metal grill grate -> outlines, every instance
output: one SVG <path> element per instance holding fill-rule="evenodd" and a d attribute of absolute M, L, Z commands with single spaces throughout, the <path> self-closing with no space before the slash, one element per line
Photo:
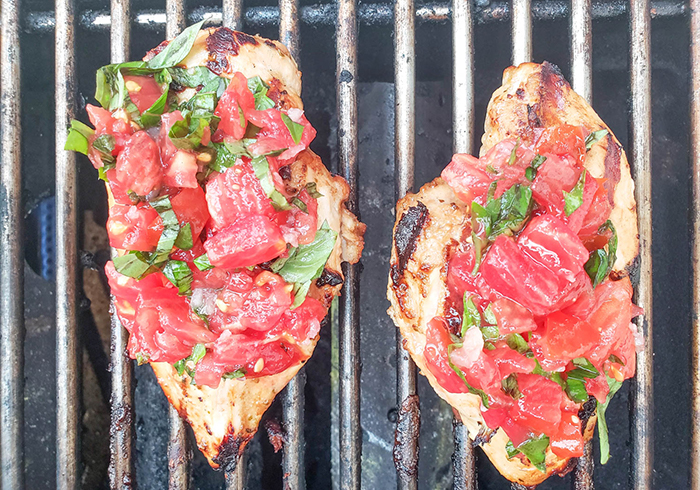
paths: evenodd
<path fill-rule="evenodd" d="M 452 19 L 454 151 L 471 153 L 474 133 L 474 24 L 510 19 L 512 23 L 512 59 L 515 64 L 532 59 L 532 19 L 570 18 L 573 87 L 588 100 L 592 100 L 592 19 L 630 15 L 631 117 L 631 161 L 635 178 L 640 234 L 640 273 L 635 302 L 646 310 L 642 327 L 648 345 L 640 355 L 632 393 L 632 488 L 652 488 L 652 340 L 651 187 L 651 16 L 681 16 L 692 11 L 692 127 L 694 191 L 694 256 L 695 272 L 693 368 L 695 394 L 700 390 L 700 281 L 700 4 L 694 0 L 688 9 L 683 2 L 638 0 L 594 3 L 590 0 L 493 2 L 474 6 L 470 0 L 415 5 L 414 0 L 396 0 L 392 9 L 391 4 L 358 4 L 356 0 L 339 0 L 334 4 L 299 6 L 297 0 L 280 0 L 279 7 L 254 7 L 244 11 L 241 0 L 224 0 L 221 10 L 198 8 L 189 14 L 190 21 L 206 18 L 233 28 L 279 25 L 279 37 L 299 59 L 299 23 L 336 25 L 337 89 L 340 171 L 351 186 L 349 208 L 357 211 L 358 141 L 357 112 L 358 24 L 395 26 L 395 194 L 398 199 L 413 189 L 415 150 L 415 21 L 430 22 Z M 184 27 L 188 17 L 183 0 L 167 0 L 165 11 L 132 13 L 129 0 L 112 0 L 110 12 L 87 12 L 76 16 L 74 0 L 55 0 L 55 12 L 31 12 L 21 19 L 18 0 L 2 0 L 2 21 L 0 126 L 2 197 L 0 204 L 0 308 L 0 452 L 0 479 L 3 489 L 24 489 L 23 444 L 23 258 L 21 157 L 19 25 L 35 31 L 55 30 L 56 48 L 56 213 L 57 231 L 56 312 L 57 338 L 57 489 L 72 489 L 80 486 L 79 417 L 80 357 L 77 320 L 77 186 L 75 156 L 62 150 L 68 123 L 76 112 L 75 26 L 111 30 L 111 62 L 128 60 L 131 22 L 166 25 L 167 37 L 172 37 Z M 359 384 L 359 267 L 343 265 L 347 280 L 340 306 L 340 393 L 339 406 L 340 489 L 360 489 L 361 440 Z M 126 355 L 127 333 L 114 316 L 111 342 L 112 356 L 111 487 L 130 487 L 133 481 L 133 406 L 132 363 Z M 283 395 L 283 411 L 287 440 L 283 460 L 284 488 L 305 488 L 303 422 L 305 376 L 303 372 L 291 381 Z M 171 408 L 169 454 L 170 488 L 188 488 L 188 451 L 183 422 Z M 455 420 L 454 488 L 476 489 L 475 458 L 464 427 Z M 416 393 L 416 369 L 397 337 L 397 405 Z M 700 489 L 700 396 L 694 396 L 692 487 Z M 575 473 L 575 488 L 592 489 L 593 462 L 589 443 Z M 237 473 L 227 479 L 229 489 L 245 488 L 245 464 L 240 464 Z M 417 489 L 417 471 L 399 474 L 399 489 Z M 418 439 L 414 439 L 401 449 L 411 458 L 417 459 Z"/>

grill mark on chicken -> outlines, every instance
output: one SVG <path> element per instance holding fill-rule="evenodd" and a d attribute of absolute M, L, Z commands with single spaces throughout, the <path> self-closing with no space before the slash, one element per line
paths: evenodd
<path fill-rule="evenodd" d="M 219 468 L 226 472 L 231 472 L 235 471 L 238 461 L 239 451 L 252 436 L 245 439 L 239 435 L 235 434 L 235 429 L 230 427 L 227 434 L 223 439 L 219 449 L 219 453 L 212 460 L 215 464 L 219 465 Z"/>
<path fill-rule="evenodd" d="M 416 206 L 411 207 L 404 213 L 396 226 L 394 237 L 394 241 L 398 259 L 397 264 L 392 266 L 392 279 L 395 285 L 398 285 L 409 261 L 415 252 L 417 240 L 421 233 L 429 217 L 428 209 L 422 202 L 418 201 Z"/>
<path fill-rule="evenodd" d="M 412 442 L 418 438 L 420 430 L 420 416 L 419 399 L 418 395 L 410 395 L 403 400 L 398 412 L 398 417 L 393 450 L 393 459 L 399 478 L 404 482 L 417 475 L 418 469 L 418 448 L 416 448 L 415 455 L 410 447 Z"/>
<path fill-rule="evenodd" d="M 589 419 L 594 415 L 596 411 L 597 403 L 596 399 L 591 395 L 588 400 L 583 404 L 582 404 L 580 410 L 579 408 L 578 416 L 581 421 L 581 430 L 582 434 L 585 434 L 586 429 Z"/>
<path fill-rule="evenodd" d="M 254 37 L 247 34 L 229 29 L 224 27 L 213 32 L 206 40 L 207 48 L 211 57 L 207 62 L 207 66 L 210 70 L 218 75 L 225 71 L 228 71 L 229 65 L 227 58 L 228 55 L 238 55 L 240 46 L 247 44 L 255 46 L 259 43 Z"/>
<path fill-rule="evenodd" d="M 619 182 L 621 177 L 620 164 L 622 149 L 621 147 L 609 133 L 606 137 L 607 139 L 607 149 L 604 164 L 605 174 L 604 172 L 605 181 L 603 186 L 607 192 L 609 201 L 612 205 L 615 201 L 613 200 L 615 187 Z"/>
<path fill-rule="evenodd" d="M 343 279 L 341 275 L 325 267 L 321 275 L 316 281 L 316 286 L 321 287 L 325 285 L 336 286 L 343 284 Z"/>

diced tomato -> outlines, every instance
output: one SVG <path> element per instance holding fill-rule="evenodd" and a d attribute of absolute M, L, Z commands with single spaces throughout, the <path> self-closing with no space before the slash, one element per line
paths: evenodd
<path fill-rule="evenodd" d="M 582 126 L 574 126 L 566 124 L 561 125 L 548 127 L 541 133 L 535 144 L 534 149 L 537 153 L 542 154 L 548 153 L 560 156 L 567 155 L 572 155 L 582 165 L 585 155 L 585 140 L 589 132 Z"/>
<path fill-rule="evenodd" d="M 571 231 L 578 234 L 587 216 L 596 194 L 599 188 L 598 182 L 587 171 L 586 173 L 582 196 L 582 200 L 581 204 L 570 216 L 560 215 L 560 216 L 567 224 Z"/>
<path fill-rule="evenodd" d="M 252 215 L 238 217 L 234 223 L 218 231 L 204 243 L 210 261 L 213 265 L 226 268 L 248 267 L 274 259 L 286 251 L 286 244 L 278 226 L 265 216 Z"/>
<path fill-rule="evenodd" d="M 491 358 L 495 363 L 499 370 L 501 380 L 513 373 L 518 373 L 529 374 L 535 369 L 536 363 L 534 359 L 529 358 L 510 348 L 504 343 L 498 343 L 496 349 L 485 352 L 487 356 Z"/>
<path fill-rule="evenodd" d="M 112 261 L 108 261 L 105 267 L 105 273 L 107 277 L 111 292 L 115 297 L 129 300 L 135 302 L 137 297 L 140 295 L 147 297 L 150 292 L 154 290 L 160 292 L 164 288 L 169 288 L 170 283 L 161 272 L 155 272 L 147 275 L 143 278 L 139 280 L 129 277 L 117 272 Z M 174 288 L 171 289 L 175 292 Z"/>
<path fill-rule="evenodd" d="M 497 321 L 500 335 L 505 335 L 511 333 L 521 333 L 535 330 L 537 327 L 531 312 L 517 303 L 506 298 L 500 298 L 490 304 Z"/>
<path fill-rule="evenodd" d="M 237 71 L 231 79 L 228 87 L 221 97 L 213 114 L 220 118 L 218 130 L 238 140 L 244 137 L 246 129 L 246 113 L 254 109 L 255 104 L 255 100 L 247 85 L 247 78 L 241 73 Z"/>
<path fill-rule="evenodd" d="M 175 111 L 161 115 L 161 127 L 157 139 L 160 151 L 163 166 L 166 168 L 172 158 L 178 150 L 169 137 L 169 132 L 175 122 L 185 120 L 179 110 L 175 110 Z"/>
<path fill-rule="evenodd" d="M 241 295 L 241 293 L 225 294 L 229 291 L 225 289 L 220 296 L 220 300 L 216 305 L 226 309 L 225 313 L 229 313 L 237 319 L 243 329 L 249 329 L 261 331 L 266 331 L 272 328 L 280 319 L 285 311 L 289 309 L 292 303 L 291 289 L 280 276 L 268 271 L 261 271 L 251 282 L 252 288 Z M 233 305 L 226 300 L 233 297 Z"/>
<path fill-rule="evenodd" d="M 465 393 L 469 390 L 454 370 L 450 367 L 447 354 L 449 345 L 453 343 L 446 324 L 443 319 L 436 317 L 428 323 L 426 331 L 426 342 L 424 353 L 427 368 L 435 377 L 442 388 L 451 393 Z"/>
<path fill-rule="evenodd" d="M 115 148 L 112 154 L 116 156 L 124 148 L 124 143 L 134 131 L 130 124 L 123 119 L 116 118 L 107 110 L 87 103 L 86 109 L 90 121 L 95 128 L 95 137 L 107 134 L 112 135 L 115 139 Z M 102 165 L 98 165 L 100 168 Z"/>
<path fill-rule="evenodd" d="M 486 425 L 490 428 L 495 430 L 496 429 L 504 424 L 505 419 L 509 417 L 508 413 L 510 408 L 490 408 L 481 412 Z"/>
<path fill-rule="evenodd" d="M 179 260 L 187 262 L 195 275 L 201 272 L 194 265 L 194 259 L 205 253 L 204 247 L 199 239 L 196 236 L 193 240 L 193 247 L 187 250 L 182 250 L 178 248 L 174 248 L 170 255 L 170 259 Z"/>
<path fill-rule="evenodd" d="M 523 396 L 517 399 L 513 408 L 510 413 L 514 421 L 537 432 L 548 434 L 555 434 L 562 419 L 561 407 L 563 402 L 564 393 L 558 384 L 541 376 L 529 374 L 519 374 L 517 378 L 519 389 Z"/>
<path fill-rule="evenodd" d="M 292 206 L 291 211 L 282 212 L 278 215 L 281 221 L 280 226 L 286 242 L 294 246 L 309 244 L 313 242 L 318 227 L 317 218 L 317 200 L 309 195 L 309 194 L 304 188 L 297 196 L 306 206 L 306 211 L 302 210 L 296 206 Z"/>
<path fill-rule="evenodd" d="M 270 218 L 276 216 L 270 200 L 264 191 L 259 180 L 256 176 L 249 161 L 239 160 L 235 165 L 224 172 L 209 179 L 206 185 L 206 197 L 209 210 L 212 220 L 212 229 L 217 230 L 231 224 L 241 216 L 260 215 Z"/>
<path fill-rule="evenodd" d="M 198 188 L 199 184 L 196 175 L 198 171 L 198 165 L 196 156 L 193 152 L 186 150 L 178 150 L 170 160 L 169 164 L 165 172 L 164 179 L 164 183 L 170 187 L 191 188 Z"/>
<path fill-rule="evenodd" d="M 441 176 L 447 183 L 462 201 L 468 204 L 475 198 L 479 196 L 485 195 L 493 179 L 481 166 L 477 158 L 467 154 L 455 154 L 450 163 L 442 171 Z"/>
<path fill-rule="evenodd" d="M 210 220 L 205 193 L 199 186 L 192 188 L 183 188 L 175 195 L 170 198 L 172 207 L 181 225 L 190 223 L 193 238 L 198 237 L 206 224 Z"/>
<path fill-rule="evenodd" d="M 450 260 L 448 264 L 448 274 L 447 283 L 450 291 L 460 302 L 465 292 L 479 296 L 485 301 L 493 301 L 499 298 L 499 294 L 492 290 L 480 274 L 472 275 L 475 262 L 473 248 L 471 244 L 465 244 L 463 251 L 458 251 Z"/>
<path fill-rule="evenodd" d="M 286 334 L 290 335 L 299 343 L 315 338 L 319 333 L 321 325 L 321 321 L 325 318 L 327 311 L 324 305 L 316 299 L 307 296 L 302 304 L 295 309 L 285 311 L 280 322 L 274 328 L 268 332 L 268 338 L 272 338 Z"/>
<path fill-rule="evenodd" d="M 611 204 L 609 200 L 607 191 L 603 185 L 603 179 L 595 179 L 597 187 L 582 223 L 582 225 L 578 233 L 580 237 L 591 236 L 598 236 L 598 230 L 603 223 L 608 219 L 612 210 Z"/>
<path fill-rule="evenodd" d="M 589 254 L 579 238 L 559 219 L 549 214 L 543 214 L 532 219 L 518 238 L 517 242 L 524 252 L 538 262 L 554 272 L 564 276 L 571 283 L 582 269 L 588 259 Z"/>
<path fill-rule="evenodd" d="M 511 416 L 506 416 L 501 425 L 501 426 L 510 439 L 514 446 L 518 446 L 529 439 L 531 434 L 530 430 L 526 427 L 515 421 Z"/>
<path fill-rule="evenodd" d="M 586 390 L 588 394 L 595 397 L 598 402 L 603 403 L 606 401 L 607 395 L 609 392 L 609 386 L 606 378 L 604 375 L 600 375 L 595 378 L 589 378 L 585 379 L 585 384 Z"/>
<path fill-rule="evenodd" d="M 262 111 L 251 111 L 245 114 L 253 124 L 263 129 L 257 134 L 257 141 L 248 147 L 253 155 L 261 155 L 280 150 L 287 150 L 277 158 L 281 161 L 288 161 L 309 145 L 316 135 L 316 131 L 308 121 L 300 109 L 288 109 L 286 116 L 294 122 L 303 125 L 302 134 L 298 145 L 294 140 L 287 126 L 282 119 L 282 113 L 276 109 L 269 109 Z"/>
<path fill-rule="evenodd" d="M 578 182 L 581 171 L 578 167 L 576 161 L 572 158 L 565 156 L 558 156 L 551 154 L 542 155 L 547 158 L 537 171 L 537 174 L 532 185 L 532 189 L 533 197 L 537 204 L 553 215 L 560 216 L 566 216 L 564 212 L 565 208 L 564 191 L 570 192 Z"/>
<path fill-rule="evenodd" d="M 464 371 L 470 369 L 478 360 L 482 353 L 484 346 L 484 341 L 483 336 L 479 328 L 475 327 L 471 327 L 465 332 L 461 342 L 461 347 L 455 348 L 450 357 L 453 363 Z"/>
<path fill-rule="evenodd" d="M 137 107 L 140 113 L 147 111 L 163 93 L 163 89 L 156 82 L 153 75 L 124 75 L 125 85 L 129 93 L 129 98 Z"/>
<path fill-rule="evenodd" d="M 544 327 L 544 333 L 539 331 L 535 333 L 536 342 L 542 349 L 543 356 L 551 360 L 569 361 L 575 358 L 580 357 L 601 342 L 601 331 L 587 321 L 580 319 L 557 310 L 546 317 Z"/>
<path fill-rule="evenodd" d="M 562 413 L 562 419 L 558 431 L 554 434 L 550 436 L 550 448 L 554 454 L 562 458 L 570 458 L 583 456 L 584 441 L 581 431 L 581 421 L 576 414 L 567 411 Z"/>
<path fill-rule="evenodd" d="M 163 230 L 162 220 L 156 211 L 148 205 L 143 203 L 138 205 L 126 205 L 116 204 L 110 208 L 110 215 L 107 222 L 107 228 L 111 246 L 119 249 L 149 252 L 155 250 Z"/>
<path fill-rule="evenodd" d="M 123 151 L 118 155 L 116 163 L 116 177 L 121 184 L 140 196 L 145 196 L 155 189 L 159 188 L 163 179 L 158 147 L 153 139 L 144 131 L 137 131 L 125 143 Z"/>

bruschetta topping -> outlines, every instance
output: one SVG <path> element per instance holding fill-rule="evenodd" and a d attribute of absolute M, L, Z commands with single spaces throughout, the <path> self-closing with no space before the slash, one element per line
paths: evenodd
<path fill-rule="evenodd" d="M 483 420 L 490 429 L 502 428 L 510 439 L 507 456 L 526 458 L 543 472 L 547 447 L 561 459 L 582 456 L 584 442 L 578 410 L 592 397 L 599 402 L 598 415 L 604 425 L 604 408 L 623 380 L 634 376 L 636 351 L 635 342 L 636 327 L 630 321 L 643 312 L 632 303 L 632 289 L 629 279 L 612 280 L 609 276 L 615 261 L 617 238 L 609 218 L 612 208 L 604 180 L 592 177 L 583 167 L 586 152 L 604 136 L 605 130 L 591 133 L 581 126 L 560 125 L 539 131 L 533 141 L 503 140 L 481 158 L 456 154 L 441 176 L 472 213 L 459 244 L 452 249 L 447 271 L 448 298 L 445 316 L 434 317 L 427 325 L 424 355 L 427 367 L 443 389 L 453 393 L 472 393 L 481 396 Z M 607 435 L 603 447 L 602 457 L 607 460 Z"/>

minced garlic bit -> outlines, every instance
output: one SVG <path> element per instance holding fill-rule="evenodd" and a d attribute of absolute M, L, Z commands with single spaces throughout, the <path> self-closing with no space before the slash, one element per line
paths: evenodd
<path fill-rule="evenodd" d="M 226 313 L 228 309 L 228 305 L 222 300 L 221 299 L 217 299 L 215 302 L 215 304 L 219 310 L 225 313 Z"/>
<path fill-rule="evenodd" d="M 120 235 L 128 230 L 128 226 L 121 222 L 117 221 L 109 221 L 108 224 L 108 230 L 110 235 Z"/>
<path fill-rule="evenodd" d="M 212 159 L 212 155 L 206 152 L 202 152 L 197 155 L 197 160 L 206 163 L 210 162 Z"/>
<path fill-rule="evenodd" d="M 130 316 L 135 314 L 135 310 L 133 306 L 128 301 L 124 300 L 119 303 L 119 313 L 125 316 Z"/>
<path fill-rule="evenodd" d="M 132 80 L 129 80 L 125 82 L 125 86 L 129 92 L 139 92 L 142 88 L 139 84 Z"/>
<path fill-rule="evenodd" d="M 263 358 L 259 358 L 256 363 L 254 367 L 254 372 L 257 373 L 261 372 L 263 370 L 264 366 L 264 362 Z"/>

